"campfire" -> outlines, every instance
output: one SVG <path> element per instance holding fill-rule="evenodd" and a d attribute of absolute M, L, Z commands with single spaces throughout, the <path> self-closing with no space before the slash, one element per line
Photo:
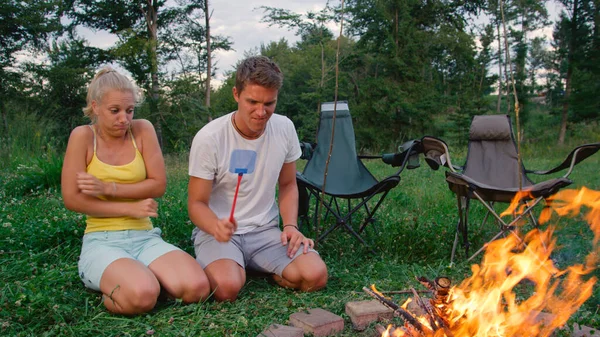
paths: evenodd
<path fill-rule="evenodd" d="M 559 216 L 576 216 L 583 206 L 590 209 L 585 217 L 594 235 L 592 252 L 587 256 L 584 263 L 568 267 L 564 271 L 556 267 L 550 256 L 557 244 L 552 236 L 556 227 L 548 225 L 545 230 L 535 229 L 523 236 L 515 232 L 502 239 L 494 241 L 487 246 L 481 264 L 471 266 L 472 276 L 453 287 L 449 278 L 441 277 L 432 280 L 422 277 L 418 279 L 426 289 L 427 296 L 421 296 L 414 288 L 407 291 L 414 296 L 401 305 L 396 304 L 373 286 L 363 290 L 389 308 L 404 321 L 404 325 L 399 327 L 390 326 L 382 333 L 382 337 L 419 336 L 434 337 L 515 336 L 550 336 L 557 329 L 565 325 L 567 321 L 591 295 L 596 278 L 588 275 L 598 266 L 600 254 L 600 192 L 583 188 L 579 190 L 564 190 L 551 197 L 539 218 L 539 224 L 549 223 L 555 213 Z M 522 299 L 515 292 L 515 287 L 520 284 L 531 285 L 535 290 L 529 298 Z M 517 196 L 505 214 L 518 213 L 521 196 Z"/>

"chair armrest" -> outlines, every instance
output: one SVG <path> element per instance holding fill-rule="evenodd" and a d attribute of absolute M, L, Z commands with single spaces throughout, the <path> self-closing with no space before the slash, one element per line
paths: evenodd
<path fill-rule="evenodd" d="M 380 155 L 358 155 L 359 159 L 381 159 L 385 163 L 394 167 L 405 167 L 409 169 L 414 169 L 420 167 L 418 155 L 419 153 L 418 140 L 413 140 L 408 142 L 407 142 L 398 147 L 399 152 L 393 153 L 388 153 Z"/>
<path fill-rule="evenodd" d="M 424 155 L 426 161 L 432 170 L 438 170 L 440 166 L 444 166 L 448 168 L 453 172 L 462 171 L 462 167 L 453 165 L 451 161 L 449 152 L 447 144 L 442 140 L 438 138 L 429 136 L 424 136 L 420 141 L 421 147 L 421 151 Z"/>
<path fill-rule="evenodd" d="M 420 167 L 419 159 L 418 155 L 420 154 L 419 140 L 412 140 L 402 144 L 398 148 L 398 152 L 394 153 L 388 153 L 381 156 L 382 161 L 387 164 L 391 165 L 393 167 L 398 167 L 402 166 L 402 168 L 413 169 Z"/>
<path fill-rule="evenodd" d="M 525 170 L 526 173 L 531 173 L 539 175 L 545 175 L 558 172 L 568 168 L 568 172 L 562 177 L 568 177 L 573 169 L 575 165 L 586 159 L 600 150 L 600 143 L 593 143 L 589 144 L 585 144 L 577 147 L 570 152 L 562 163 L 555 167 L 549 170 Z"/>

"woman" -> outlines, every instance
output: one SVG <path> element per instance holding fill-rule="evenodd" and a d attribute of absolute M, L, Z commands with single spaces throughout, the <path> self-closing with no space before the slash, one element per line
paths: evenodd
<path fill-rule="evenodd" d="M 111 312 L 123 314 L 137 314 L 149 311 L 155 306 L 162 287 L 166 293 L 187 303 L 198 302 L 210 295 L 208 279 L 199 264 L 189 255 L 178 248 L 162 240 L 160 228 L 153 228 L 149 217 L 157 217 L 157 202 L 153 199 L 164 195 L 166 184 L 165 166 L 155 131 L 151 123 L 146 120 L 133 120 L 134 108 L 140 99 L 139 89 L 123 75 L 106 66 L 99 71 L 89 85 L 84 113 L 92 121 L 91 125 L 78 126 L 72 132 L 69 139 L 62 171 L 62 194 L 66 208 L 87 215 L 86 228 L 79 263 L 79 274 L 86 287 L 103 292 L 103 304 Z"/>

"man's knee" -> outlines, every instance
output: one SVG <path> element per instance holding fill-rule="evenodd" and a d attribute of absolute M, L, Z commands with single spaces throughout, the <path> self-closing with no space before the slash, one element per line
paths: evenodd
<path fill-rule="evenodd" d="M 306 255 L 299 257 L 284 269 L 283 277 L 287 282 L 281 284 L 283 285 L 299 289 L 303 291 L 316 291 L 326 286 L 328 275 L 327 267 L 317 254 L 308 253 L 312 255 Z M 289 286 L 285 284 L 289 282 Z"/>
<path fill-rule="evenodd" d="M 215 300 L 220 301 L 235 301 L 240 291 L 244 284 L 237 280 L 225 278 L 224 279 L 216 280 L 211 286 Z"/>
<path fill-rule="evenodd" d="M 328 278 L 328 272 L 326 266 L 324 262 L 320 261 L 304 273 L 303 277 L 304 281 L 302 287 L 302 291 L 315 291 L 321 289 L 326 286 Z"/>

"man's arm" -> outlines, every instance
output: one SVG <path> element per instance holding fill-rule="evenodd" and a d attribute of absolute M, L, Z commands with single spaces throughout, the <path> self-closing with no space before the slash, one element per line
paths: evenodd
<path fill-rule="evenodd" d="M 306 238 L 298 229 L 297 221 L 298 213 L 298 191 L 296 179 L 296 166 L 295 162 L 283 164 L 278 181 L 279 185 L 279 205 L 280 213 L 284 226 L 281 236 L 282 244 L 288 246 L 287 253 L 290 258 L 295 255 L 301 244 L 305 245 L 302 251 L 306 254 L 310 248 L 314 246 L 313 240 Z"/>
<path fill-rule="evenodd" d="M 213 211 L 208 207 L 213 181 L 190 176 L 188 187 L 188 213 L 191 220 L 199 229 L 215 237 L 218 242 L 228 242 L 237 228 L 237 222 L 230 222 L 228 218 L 219 219 Z"/>
<path fill-rule="evenodd" d="M 285 163 L 282 167 L 278 181 L 279 185 L 279 194 L 278 198 L 281 217 L 284 225 L 288 225 L 288 224 L 297 226 L 298 208 L 298 191 L 296 179 L 296 165 L 295 161 L 290 163 Z"/>

